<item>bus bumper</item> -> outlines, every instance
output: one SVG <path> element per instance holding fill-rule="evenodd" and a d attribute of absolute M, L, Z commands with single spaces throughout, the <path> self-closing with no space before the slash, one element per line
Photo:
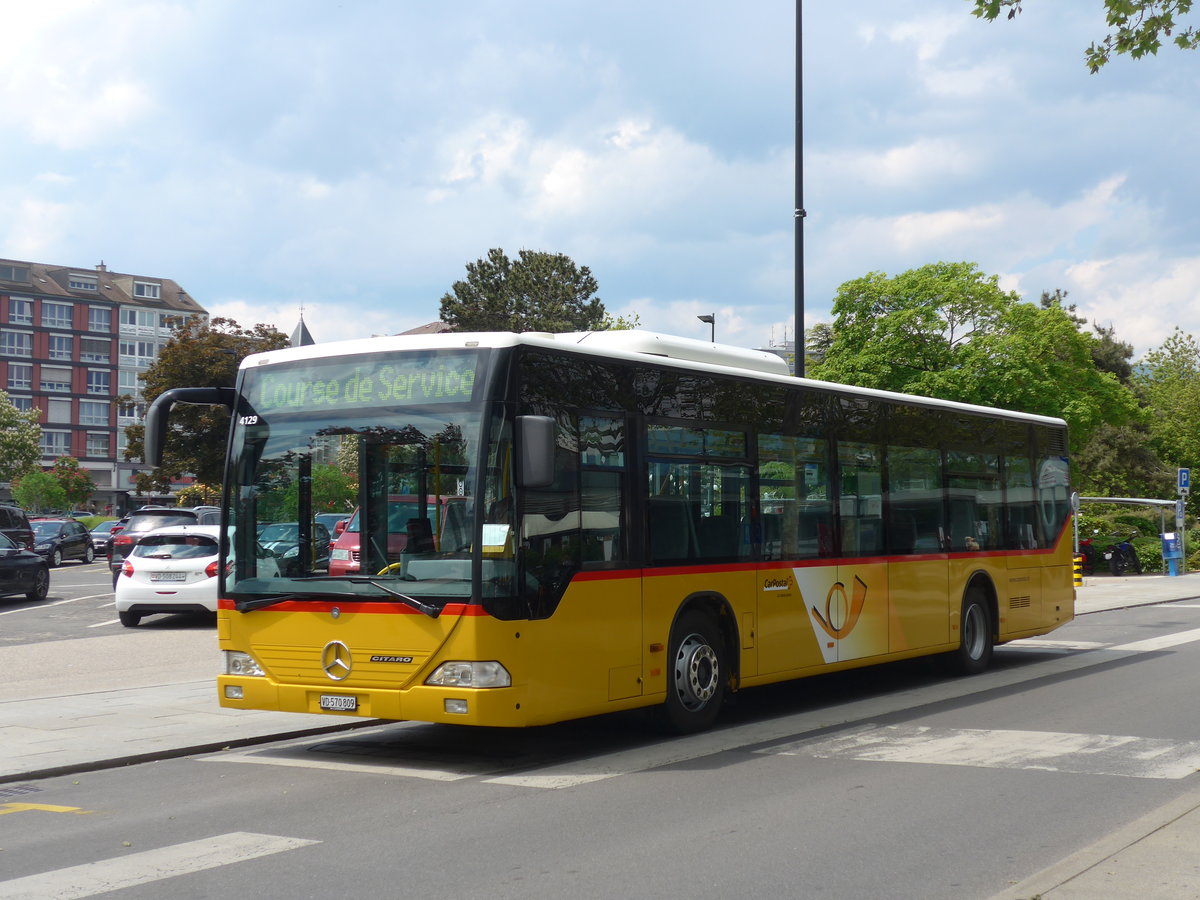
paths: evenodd
<path fill-rule="evenodd" d="M 500 688 L 452 688 L 422 685 L 404 690 L 278 684 L 265 677 L 224 675 L 217 678 L 218 700 L 223 708 L 279 711 L 331 716 L 405 720 L 474 725 L 527 726 L 533 723 L 524 711 L 526 690 L 519 686 Z"/>

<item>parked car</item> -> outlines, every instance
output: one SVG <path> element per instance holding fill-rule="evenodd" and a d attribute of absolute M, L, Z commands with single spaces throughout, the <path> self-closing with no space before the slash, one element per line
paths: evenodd
<path fill-rule="evenodd" d="M 47 563 L 40 555 L 16 543 L 0 532 L 0 596 L 23 594 L 30 601 L 39 602 L 45 599 L 48 593 L 50 577 Z"/>
<path fill-rule="evenodd" d="M 299 555 L 299 522 L 269 524 L 258 533 L 258 541 L 277 558 L 281 573 L 285 576 L 294 576 L 302 574 L 306 569 Z M 330 556 L 330 534 L 324 525 L 314 522 L 312 528 L 313 561 L 307 569 L 313 571 L 324 571 L 328 569 Z"/>
<path fill-rule="evenodd" d="M 106 555 L 112 535 L 111 533 L 114 527 L 118 525 L 119 520 L 115 519 L 111 519 L 100 523 L 91 530 L 90 535 L 96 556 Z"/>
<path fill-rule="evenodd" d="M 109 565 L 113 578 L 114 590 L 124 561 L 140 537 L 149 532 L 170 525 L 198 525 L 198 515 L 191 509 L 156 507 L 147 507 L 130 513 L 118 532 L 114 527 L 114 533 L 109 546 Z"/>
<path fill-rule="evenodd" d="M 8 537 L 16 544 L 29 550 L 33 550 L 33 534 L 29 519 L 25 511 L 18 507 L 7 505 L 0 505 L 0 533 Z"/>
<path fill-rule="evenodd" d="M 360 572 L 360 513 L 357 507 L 342 531 L 336 536 L 330 552 L 329 575 L 356 574 Z M 414 495 L 390 495 L 388 506 L 388 560 L 398 560 L 408 545 L 407 523 L 418 516 L 418 498 Z M 467 535 L 469 510 L 465 497 L 441 497 L 440 530 L 435 539 L 441 545 L 448 534 Z M 426 507 L 426 515 L 432 518 L 439 502 L 435 496 L 429 496 Z M 437 529 L 431 521 L 431 530 Z"/>
<path fill-rule="evenodd" d="M 90 534 L 80 521 L 70 518 L 60 519 L 35 519 L 31 524 L 34 534 L 34 550 L 49 562 L 50 567 L 58 567 L 65 559 L 77 559 L 89 565 L 94 559 L 95 553 Z"/>
<path fill-rule="evenodd" d="M 220 525 L 220 508 L 215 506 L 197 506 L 192 508 L 197 515 L 199 524 L 210 525 Z"/>
<path fill-rule="evenodd" d="M 142 535 L 123 562 L 115 593 L 118 616 L 124 627 L 136 627 L 145 615 L 164 613 L 212 613 L 217 609 L 219 561 L 219 526 L 205 525 L 165 526 Z M 263 577 L 278 577 L 279 571 L 274 555 L 259 546 L 259 574 Z"/>
<path fill-rule="evenodd" d="M 318 513 L 313 516 L 314 521 L 325 526 L 331 537 L 331 548 L 337 537 L 340 532 L 337 529 L 338 523 L 349 519 L 350 513 Z"/>

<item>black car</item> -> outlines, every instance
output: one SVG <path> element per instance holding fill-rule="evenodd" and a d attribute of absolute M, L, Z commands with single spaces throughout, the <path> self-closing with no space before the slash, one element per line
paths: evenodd
<path fill-rule="evenodd" d="M 24 594 L 28 600 L 36 602 L 44 600 L 48 594 L 49 582 L 49 569 L 47 563 L 37 553 L 17 545 L 4 534 L 0 534 L 0 597 L 15 594 Z"/>
<path fill-rule="evenodd" d="M 119 520 L 115 519 L 111 519 L 100 523 L 91 530 L 90 534 L 94 550 L 97 556 L 106 555 L 112 535 L 111 533 L 114 527 L 118 524 Z"/>
<path fill-rule="evenodd" d="M 0 505 L 0 533 L 6 536 L 18 546 L 33 550 L 33 534 L 27 514 L 21 508 L 8 505 Z"/>
<path fill-rule="evenodd" d="M 299 533 L 299 522 L 269 524 L 257 533 L 260 544 L 272 553 L 277 561 L 281 574 L 288 577 L 301 575 L 310 571 L 328 571 L 330 550 L 330 534 L 327 528 L 318 522 L 314 522 L 311 527 L 312 551 L 312 561 L 306 566 L 300 556 Z"/>
<path fill-rule="evenodd" d="M 93 561 L 95 554 L 90 534 L 82 523 L 74 519 L 35 519 L 30 523 L 34 533 L 34 551 L 49 562 L 51 567 L 58 567 L 65 559 L 77 559 L 89 564 Z"/>
<path fill-rule="evenodd" d="M 109 565 L 115 586 L 125 560 L 140 537 L 158 528 L 170 525 L 198 525 L 198 515 L 194 510 L 183 508 L 149 507 L 134 511 L 122 520 L 123 525 L 120 531 L 114 533 L 109 545 Z"/>

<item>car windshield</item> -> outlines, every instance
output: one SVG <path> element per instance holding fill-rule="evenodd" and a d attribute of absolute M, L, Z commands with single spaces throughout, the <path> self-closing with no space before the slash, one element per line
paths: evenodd
<path fill-rule="evenodd" d="M 112 520 L 101 523 L 91 530 L 94 533 L 108 533 L 118 524 L 118 520 Z"/>
<path fill-rule="evenodd" d="M 459 351 L 373 361 L 363 358 L 308 361 L 288 367 L 249 369 L 243 372 L 243 406 L 234 427 L 228 522 L 237 524 L 241 541 L 256 538 L 279 558 L 280 577 L 264 576 L 250 548 L 240 549 L 225 588 L 232 597 L 351 595 L 359 598 L 395 601 L 389 590 L 438 601 L 471 597 L 474 499 L 486 430 L 474 389 L 476 354 Z M 329 574 L 328 531 L 313 521 L 318 510 L 363 507 L 354 519 L 362 531 L 361 566 L 352 574 Z M 282 554 L 277 545 L 286 542 L 299 548 Z"/>
<path fill-rule="evenodd" d="M 213 557 L 218 553 L 218 546 L 215 538 L 205 535 L 186 535 L 150 534 L 143 538 L 134 549 L 132 556 L 157 559 L 187 559 Z"/>
<path fill-rule="evenodd" d="M 63 527 L 63 523 L 52 521 L 33 521 L 31 527 L 37 537 L 50 537 L 59 534 Z"/>

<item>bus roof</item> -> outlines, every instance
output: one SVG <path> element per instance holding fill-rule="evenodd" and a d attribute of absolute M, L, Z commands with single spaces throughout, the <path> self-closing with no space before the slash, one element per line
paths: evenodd
<path fill-rule="evenodd" d="M 240 364 L 244 368 L 345 356 L 419 350 L 473 348 L 510 348 L 524 345 L 613 359 L 648 362 L 714 374 L 737 375 L 780 384 L 801 384 L 815 390 L 1003 417 L 1062 427 L 1066 423 L 1059 418 L 920 396 L 791 376 L 787 363 L 771 351 L 750 349 L 633 329 L 571 333 L 511 332 L 442 333 L 384 336 L 287 348 L 249 355 Z"/>

